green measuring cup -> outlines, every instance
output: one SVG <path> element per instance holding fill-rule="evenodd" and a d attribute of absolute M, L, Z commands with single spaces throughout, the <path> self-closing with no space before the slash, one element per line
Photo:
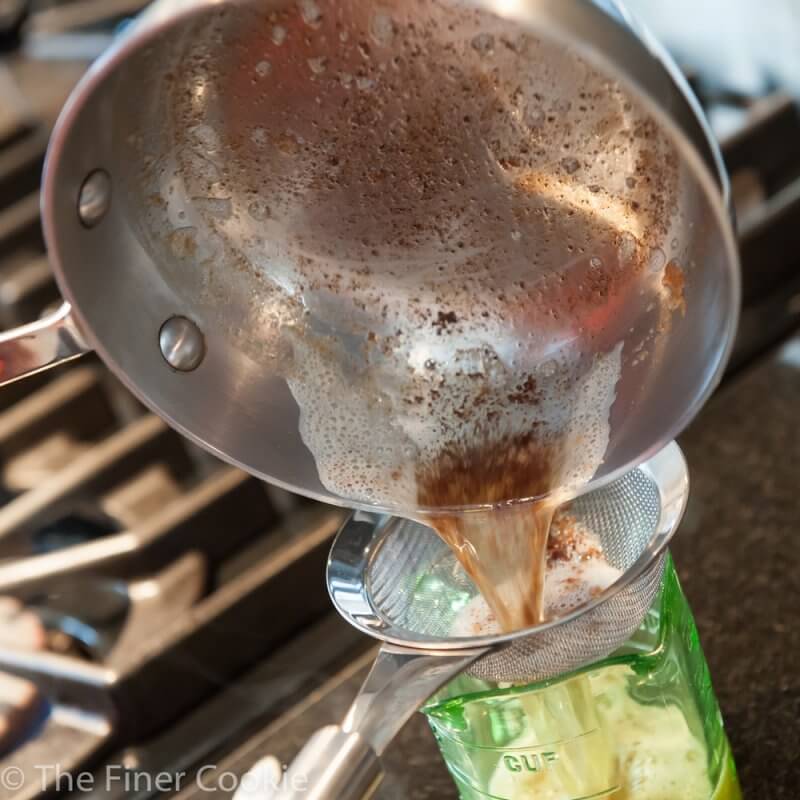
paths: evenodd
<path fill-rule="evenodd" d="M 742 800 L 735 767 L 693 617 L 670 558 L 666 568 L 660 592 L 637 632 L 612 656 L 554 680 L 522 686 L 487 682 L 462 674 L 431 699 L 424 709 L 462 800 L 588 800 L 593 797 L 620 800 Z"/>

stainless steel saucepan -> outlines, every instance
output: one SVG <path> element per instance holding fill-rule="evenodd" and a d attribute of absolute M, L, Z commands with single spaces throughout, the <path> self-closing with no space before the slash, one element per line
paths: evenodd
<path fill-rule="evenodd" d="M 44 178 L 43 217 L 49 255 L 65 304 L 53 315 L 0 337 L 0 379 L 5 383 L 93 350 L 146 405 L 200 445 L 261 478 L 330 502 L 406 512 L 416 503 L 412 486 L 405 506 L 369 493 L 369 476 L 348 473 L 354 463 L 405 479 L 435 430 L 436 397 L 469 374 L 486 381 L 487 392 L 523 409 L 508 426 L 540 424 L 526 405 L 535 393 L 540 406 L 567 384 L 591 399 L 586 376 L 603 366 L 598 397 L 610 407 L 604 457 L 593 469 L 596 484 L 607 482 L 659 450 L 690 420 L 720 377 L 736 324 L 739 292 L 738 264 L 718 152 L 684 83 L 657 47 L 613 3 L 581 0 L 286 0 L 162 0 L 151 7 L 90 70 L 70 99 L 53 134 Z M 493 418 L 476 403 L 460 409 L 450 395 L 448 413 L 474 415 L 473 428 Z M 347 464 L 328 453 L 331 435 L 347 441 Z M 579 417 L 579 399 L 558 413 Z"/>

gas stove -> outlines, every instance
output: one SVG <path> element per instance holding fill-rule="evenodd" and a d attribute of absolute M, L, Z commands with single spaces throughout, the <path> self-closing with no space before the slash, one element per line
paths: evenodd
<path fill-rule="evenodd" d="M 342 687 L 355 686 L 373 646 L 332 613 L 323 581 L 327 551 L 343 513 L 266 486 L 196 449 L 142 408 L 97 361 L 86 360 L 0 391 L 0 800 L 21 800 L 45 795 L 123 797 L 232 795 L 239 775 L 268 747 L 286 756 L 300 734 L 284 735 L 285 725 Z M 33 320 L 57 300 L 38 219 L 38 186 L 48 134 L 67 92 L 126 17 L 144 4 L 133 0 L 76 0 L 72 2 L 0 3 L 0 38 L 5 54 L 0 61 L 0 328 Z M 707 90 L 701 76 L 690 74 L 719 130 L 734 189 L 744 270 L 744 310 L 730 375 L 744 369 L 799 327 L 800 311 L 800 113 L 791 98 L 779 92 L 753 98 Z M 432 788 L 431 797 L 451 796 L 447 782 Z M 380 796 L 408 797 L 397 782 Z M 326 719 L 305 715 L 307 733 Z M 335 701 L 324 713 L 339 712 Z"/>

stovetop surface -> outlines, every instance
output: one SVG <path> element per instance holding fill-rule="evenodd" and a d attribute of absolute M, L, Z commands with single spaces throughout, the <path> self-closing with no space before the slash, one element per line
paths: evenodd
<path fill-rule="evenodd" d="M 289 760 L 313 729 L 342 717 L 369 663 L 372 645 L 331 612 L 323 582 L 325 554 L 342 513 L 270 489 L 198 452 L 143 409 L 92 359 L 0 392 L 0 752 L 0 800 L 21 800 L 42 795 L 147 798 L 158 796 L 231 797 L 236 778 L 267 752 Z M 745 96 L 693 72 L 723 140 L 739 213 L 745 292 L 742 324 L 727 381 L 681 440 L 691 468 L 691 504 L 672 551 L 697 619 L 747 798 L 783 800 L 800 796 L 800 630 L 795 621 L 800 602 L 800 551 L 796 545 L 800 516 L 800 399 L 800 115 L 792 99 L 773 86 L 758 98 Z M 2 33 L 5 6 L 0 6 L 0 225 L 0 329 L 31 320 L 56 298 L 38 226 L 38 184 L 47 133 L 69 88 L 85 69 L 86 59 L 103 48 L 118 21 L 144 3 L 133 0 L 36 0 L 22 33 Z M 387 775 L 378 799 L 457 797 L 423 718 L 417 714 L 385 755 Z M 16 750 L 6 743 L 2 667 L 32 680 L 42 697 Z M 3 626 L 17 612 L 8 597 L 37 616 L 44 631 L 44 647 L 22 660 L 4 645 Z M 71 767 L 85 776 L 80 788 L 66 773 Z"/>

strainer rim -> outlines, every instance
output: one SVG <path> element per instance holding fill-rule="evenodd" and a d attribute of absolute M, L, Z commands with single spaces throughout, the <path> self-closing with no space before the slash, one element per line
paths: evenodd
<path fill-rule="evenodd" d="M 508 634 L 495 634 L 475 637 L 421 638 L 411 639 L 394 634 L 405 629 L 387 622 L 371 602 L 365 577 L 382 544 L 387 538 L 386 528 L 393 517 L 358 510 L 344 523 L 333 542 L 327 563 L 326 582 L 331 600 L 338 613 L 355 628 L 387 644 L 422 651 L 445 651 L 452 652 L 508 646 L 519 640 L 565 625 L 594 610 L 630 586 L 662 555 L 679 526 L 685 512 L 689 491 L 688 465 L 677 442 L 671 442 L 655 455 L 626 474 L 639 471 L 656 486 L 660 503 L 659 518 L 650 541 L 635 561 L 615 582 L 596 597 L 558 618 Z M 602 487 L 590 483 L 583 495 Z"/>

